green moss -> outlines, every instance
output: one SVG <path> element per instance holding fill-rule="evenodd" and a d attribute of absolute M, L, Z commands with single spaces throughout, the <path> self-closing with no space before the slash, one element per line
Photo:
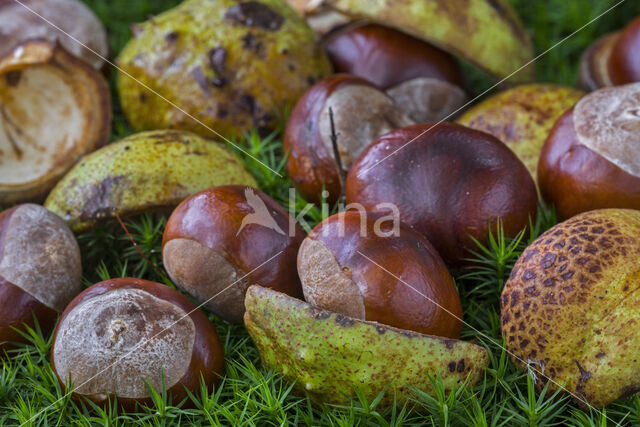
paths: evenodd
<path fill-rule="evenodd" d="M 531 377 L 508 361 L 506 353 L 468 327 L 463 328 L 463 340 L 481 339 L 491 351 L 489 368 L 484 379 L 473 389 L 446 392 L 441 382 L 435 380 L 431 394 L 416 392 L 414 410 L 397 403 L 387 410 L 378 407 L 379 400 L 360 395 L 345 405 L 313 407 L 303 393 L 295 392 L 289 383 L 262 365 L 256 348 L 242 326 L 233 326 L 212 317 L 223 342 L 226 356 L 226 373 L 221 386 L 213 393 L 203 390 L 193 394 L 194 409 L 187 409 L 159 394 L 152 405 L 129 414 L 118 414 L 113 407 L 105 410 L 72 404 L 62 391 L 52 373 L 49 361 L 50 337 L 35 331 L 31 334 L 32 344 L 21 348 L 0 364 L 0 425 L 124 425 L 318 425 L 506 425 L 510 426 L 555 425 L 595 426 L 613 424 L 640 425 L 640 397 L 634 397 L 607 407 L 605 416 L 597 411 L 583 411 L 560 395 L 536 391 Z M 137 249 L 161 270 L 160 244 L 166 216 L 148 214 L 124 221 L 138 247 L 134 249 L 128 237 L 117 223 L 98 227 L 79 236 L 83 252 L 83 267 L 86 285 L 109 277 L 134 276 L 168 283 L 166 277 L 150 267 Z M 513 264 L 526 244 L 554 223 L 554 216 L 542 211 L 532 233 L 527 232 L 520 243 L 513 245 L 499 236 L 488 247 L 478 251 L 483 266 L 458 279 L 466 320 L 472 327 L 501 343 L 498 296 Z M 526 30 L 533 36 L 535 53 L 540 54 L 617 2 L 600 0 L 510 0 L 524 22 Z M 640 13 L 640 2 L 627 0 L 613 11 L 553 49 L 535 62 L 538 81 L 574 86 L 578 80 L 578 62 L 581 52 L 598 36 L 621 27 Z M 131 37 L 130 25 L 176 6 L 180 0 L 85 0 L 106 25 L 114 59 Z M 254 135 L 246 141 L 250 152 L 276 170 L 282 171 L 280 133 L 265 141 Z M 254 171 L 260 187 L 281 201 L 286 200 L 291 181 L 271 174 L 244 155 L 249 170 Z M 131 130 L 120 108 L 116 91 L 116 71 L 111 67 L 107 72 L 114 102 L 113 141 L 131 134 Z M 496 82 L 466 63 L 465 74 L 472 94 L 481 94 Z M 319 210 L 309 212 L 312 221 L 320 219 Z M 297 197 L 298 208 L 303 207 L 303 200 Z"/>

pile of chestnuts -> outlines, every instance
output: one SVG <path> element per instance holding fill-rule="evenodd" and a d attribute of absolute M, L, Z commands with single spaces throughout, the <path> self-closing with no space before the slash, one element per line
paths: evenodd
<path fill-rule="evenodd" d="M 107 52 L 106 33 L 94 14 L 70 0 L 34 1 L 26 2 L 97 50 L 99 57 L 44 29 L 20 8 L 0 2 L 0 22 L 7 32 L 0 44 L 0 95 L 0 174 L 0 203 L 21 203 L 0 212 L 0 357 L 11 358 L 35 326 L 53 337 L 50 360 L 58 381 L 76 399 L 106 405 L 115 398 L 125 411 L 153 403 L 150 388 L 165 388 L 175 403 L 191 404 L 188 396 L 204 386 L 213 391 L 224 374 L 224 350 L 212 320 L 246 325 L 267 367 L 277 371 L 318 402 L 339 404 L 361 384 L 371 400 L 390 387 L 390 394 L 408 402 L 412 384 L 430 387 L 423 378 L 440 377 L 447 391 L 479 382 L 491 359 L 484 346 L 459 340 L 466 320 L 454 276 L 478 267 L 476 254 L 498 233 L 514 239 L 534 224 L 540 209 L 554 209 L 561 222 L 536 239 L 517 261 L 501 297 L 501 332 L 515 364 L 535 363 L 555 385 L 562 382 L 574 396 L 601 407 L 639 388 L 637 362 L 640 335 L 633 326 L 640 313 L 637 296 L 640 244 L 640 18 L 595 42 L 583 55 L 580 69 L 582 89 L 535 83 L 511 87 L 467 109 L 470 89 L 454 53 L 497 76 L 505 75 L 509 61 L 526 62 L 532 46 L 514 12 L 497 15 L 489 0 L 466 12 L 469 23 L 489 17 L 512 55 L 492 56 L 463 46 L 469 30 L 424 34 L 428 25 L 412 25 L 417 18 L 433 23 L 413 1 L 380 14 L 318 2 L 320 8 L 293 2 L 314 27 L 323 29 L 321 38 L 284 0 L 226 1 L 203 9 L 201 0 L 191 0 L 138 27 L 118 62 L 146 85 L 118 76 L 122 105 L 134 129 L 144 131 L 102 148 L 110 134 L 111 103 L 102 69 Z M 74 235 L 107 221 L 152 210 L 171 211 L 162 238 L 162 265 L 172 286 L 132 277 L 106 280 L 83 289 L 81 251 Z M 238 156 L 219 144 L 187 131 L 203 132 L 188 118 L 192 114 L 236 137 L 255 127 L 261 134 L 275 129 L 276 110 L 288 102 L 293 106 L 282 136 L 283 163 L 293 186 L 307 203 L 336 207 L 312 228 L 280 204 L 281 194 L 265 194 Z M 179 95 L 188 113 L 148 92 L 148 88 Z M 413 10 L 405 32 L 397 28 L 398 13 Z M 387 366 L 369 358 L 374 349 L 395 360 Z M 443 28 L 463 22 L 442 10 Z M 46 135 L 53 140 L 42 151 L 30 141 Z M 60 98 L 33 101 L 40 87 Z M 184 87 L 176 69 L 187 67 Z M 195 24 L 183 32 L 185 15 Z M 368 22 L 352 21 L 352 16 L 367 17 Z M 195 30 L 207 27 L 206 38 Z"/>

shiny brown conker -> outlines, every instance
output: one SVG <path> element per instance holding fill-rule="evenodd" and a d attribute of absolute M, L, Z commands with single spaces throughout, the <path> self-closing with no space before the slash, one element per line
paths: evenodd
<path fill-rule="evenodd" d="M 295 269 L 297 252 L 305 233 L 288 213 L 273 199 L 258 189 L 246 186 L 226 185 L 206 190 L 189 197 L 176 208 L 167 222 L 163 238 L 162 252 L 164 265 L 169 275 L 177 286 L 190 294 L 215 315 L 232 322 L 241 322 L 244 311 L 244 297 L 247 287 L 252 284 L 259 284 L 296 297 L 303 296 Z"/>
<path fill-rule="evenodd" d="M 392 130 L 413 123 L 398 107 L 390 97 L 366 80 L 346 74 L 339 74 L 320 81 L 308 90 L 298 102 L 292 112 L 284 136 L 284 151 L 288 154 L 287 171 L 295 186 L 308 201 L 320 203 L 323 190 L 328 191 L 328 202 L 335 202 L 341 194 L 341 174 L 346 173 L 354 159 L 377 137 Z M 334 154 L 332 135 L 336 136 L 336 146 L 342 170 L 338 167 L 338 160 Z M 332 133 L 330 109 L 333 115 L 334 133 Z"/>
<path fill-rule="evenodd" d="M 537 192 L 533 179 L 524 165 L 508 147 L 491 135 L 455 123 L 415 125 L 391 132 L 379 138 L 354 162 L 346 180 L 346 197 L 349 204 L 358 203 L 369 211 L 377 211 L 380 203 L 391 203 L 397 207 L 401 219 L 428 238 L 448 265 L 456 267 L 466 264 L 471 251 L 478 249 L 476 241 L 486 245 L 490 228 L 495 231 L 496 219 L 501 220 L 505 235 L 514 236 L 529 225 L 529 221 L 535 218 L 537 207 Z"/>
<path fill-rule="evenodd" d="M 467 98 L 463 88 L 464 84 L 461 70 L 455 58 L 446 52 L 428 43 L 391 28 L 375 24 L 356 23 L 338 30 L 328 36 L 324 42 L 325 47 L 336 72 L 348 73 L 366 79 L 387 92 L 401 109 L 414 121 L 420 123 L 444 119 L 463 106 Z"/>
<path fill-rule="evenodd" d="M 431 244 L 424 236 L 392 218 L 365 212 L 349 211 L 333 215 L 315 227 L 302 243 L 298 257 L 298 271 L 301 278 L 306 301 L 316 306 L 355 318 L 377 322 L 403 329 L 442 337 L 458 338 L 462 327 L 462 310 L 460 300 L 452 278 L 441 258 Z"/>
<path fill-rule="evenodd" d="M 542 196 L 555 206 L 558 216 L 563 219 L 591 210 L 607 208 L 621 208 L 640 209 L 640 116 L 638 112 L 638 100 L 640 96 L 640 82 L 627 85 L 597 90 L 586 96 L 559 118 L 549 135 L 541 152 L 538 169 L 538 179 Z"/>

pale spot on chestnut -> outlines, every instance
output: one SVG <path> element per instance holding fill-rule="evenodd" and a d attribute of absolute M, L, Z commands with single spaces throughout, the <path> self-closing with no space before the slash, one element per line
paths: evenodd
<path fill-rule="evenodd" d="M 467 100 L 467 95 L 461 88 L 448 82 L 434 78 L 424 77 L 420 77 L 403 82 L 387 90 L 387 94 L 392 97 L 396 104 L 403 109 L 414 122 L 419 123 L 431 122 L 443 120 L 450 120 L 464 105 Z"/>
<path fill-rule="evenodd" d="M 163 263 L 172 280 L 180 287 L 200 301 L 204 302 L 204 307 L 223 318 L 233 322 L 241 322 L 244 311 L 244 295 L 249 284 L 247 279 L 242 277 L 246 274 L 238 270 L 221 252 L 205 247 L 195 240 L 176 238 L 167 242 L 163 249 Z"/>
<path fill-rule="evenodd" d="M 344 170 L 348 170 L 351 164 L 373 140 L 379 136 L 389 132 L 399 127 L 410 125 L 414 122 L 402 112 L 390 97 L 374 87 L 358 84 L 350 84 L 337 89 L 327 98 L 319 118 L 319 126 L 321 138 L 328 153 L 332 158 L 334 153 L 331 138 L 331 126 L 329 110 L 332 109 L 338 148 Z"/>
<path fill-rule="evenodd" d="M 92 297 L 77 305 L 66 314 L 58 328 L 52 354 L 57 374 L 63 381 L 69 379 L 75 387 L 75 393 L 97 397 L 114 394 L 121 398 L 144 398 L 149 396 L 145 381 L 149 382 L 158 391 L 162 386 L 162 375 L 167 389 L 176 384 L 185 374 L 190 364 L 196 333 L 194 322 L 181 307 L 139 289 L 114 289 L 103 294 Z"/>
<path fill-rule="evenodd" d="M 24 204 L 15 208 L 4 228 L 4 235 L 0 263 L 0 276 L 24 291 L 46 306 L 58 312 L 62 312 L 67 304 L 82 290 L 81 279 L 82 275 L 80 251 L 74 236 L 62 219 L 41 206 L 33 204 Z"/>
<path fill-rule="evenodd" d="M 640 177 L 640 83 L 634 83 L 623 86 L 601 89 L 586 96 L 576 104 L 573 115 L 574 125 L 579 142 L 633 176 Z"/>
<path fill-rule="evenodd" d="M 325 244 L 312 238 L 306 238 L 301 245 L 298 255 L 298 272 L 301 279 L 305 300 L 315 306 L 333 311 L 363 320 L 365 319 L 365 308 L 362 294 L 356 283 L 352 281 L 349 272 L 349 268 L 345 266 L 341 267 L 333 254 Z"/>

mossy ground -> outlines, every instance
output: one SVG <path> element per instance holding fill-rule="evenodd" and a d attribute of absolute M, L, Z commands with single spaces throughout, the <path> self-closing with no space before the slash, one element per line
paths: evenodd
<path fill-rule="evenodd" d="M 500 347 L 481 337 L 470 327 L 464 327 L 463 339 L 479 339 L 491 351 L 492 361 L 484 381 L 472 390 L 461 390 L 446 394 L 437 386 L 434 396 L 417 392 L 414 408 L 399 406 L 383 411 L 378 410 L 375 400 L 371 402 L 359 397 L 346 407 L 313 407 L 304 396 L 292 394 L 289 384 L 261 366 L 258 353 L 242 326 L 233 326 L 213 318 L 226 350 L 226 374 L 221 386 L 212 394 L 204 390 L 193 396 L 196 409 L 183 409 L 179 402 L 170 402 L 162 392 L 154 394 L 155 405 L 135 413 L 118 414 L 112 409 L 105 410 L 72 404 L 55 381 L 49 362 L 50 338 L 33 333 L 33 345 L 24 346 L 3 362 L 0 372 L 0 425 L 144 425 L 154 426 L 179 424 L 272 425 L 302 424 L 315 425 L 395 425 L 404 424 L 497 426 L 504 425 L 562 425 L 603 426 L 609 423 L 640 425 L 640 397 L 634 397 L 607 407 L 605 419 L 601 412 L 581 410 L 563 395 L 534 391 L 532 376 L 512 365 Z M 465 320 L 488 337 L 501 343 L 498 297 L 511 267 L 524 246 L 556 220 L 545 210 L 534 228 L 526 232 L 519 241 L 506 241 L 498 237 L 489 247 L 478 251 L 486 268 L 464 274 L 457 280 L 465 309 Z M 107 277 L 136 276 L 171 284 L 161 270 L 155 270 L 142 258 L 119 226 L 115 223 L 79 236 L 83 251 L 86 286 Z M 510 0 L 533 35 L 537 54 L 541 53 L 618 2 L 597 0 Z M 576 85 L 579 55 L 597 36 L 622 26 L 640 12 L 640 2 L 627 0 L 614 10 L 552 50 L 537 61 L 538 81 Z M 110 37 L 114 57 L 130 37 L 130 24 L 174 6 L 179 0 L 85 0 L 105 23 Z M 147 258 L 157 266 L 161 266 L 160 245 L 166 217 L 155 213 L 126 221 L 129 232 Z M 282 156 L 278 135 L 264 141 L 252 134 L 245 142 L 250 152 L 275 169 L 282 170 Z M 249 159 L 247 163 L 265 191 L 282 201 L 287 200 L 290 184 L 287 178 L 279 178 Z M 113 140 L 131 134 L 114 93 Z M 479 95 L 494 82 L 465 64 L 472 90 Z M 310 211 L 306 216 L 313 222 L 320 218 L 320 211 Z M 113 89 L 116 71 L 110 68 L 107 72 Z M 305 203 L 298 197 L 298 209 Z"/>

